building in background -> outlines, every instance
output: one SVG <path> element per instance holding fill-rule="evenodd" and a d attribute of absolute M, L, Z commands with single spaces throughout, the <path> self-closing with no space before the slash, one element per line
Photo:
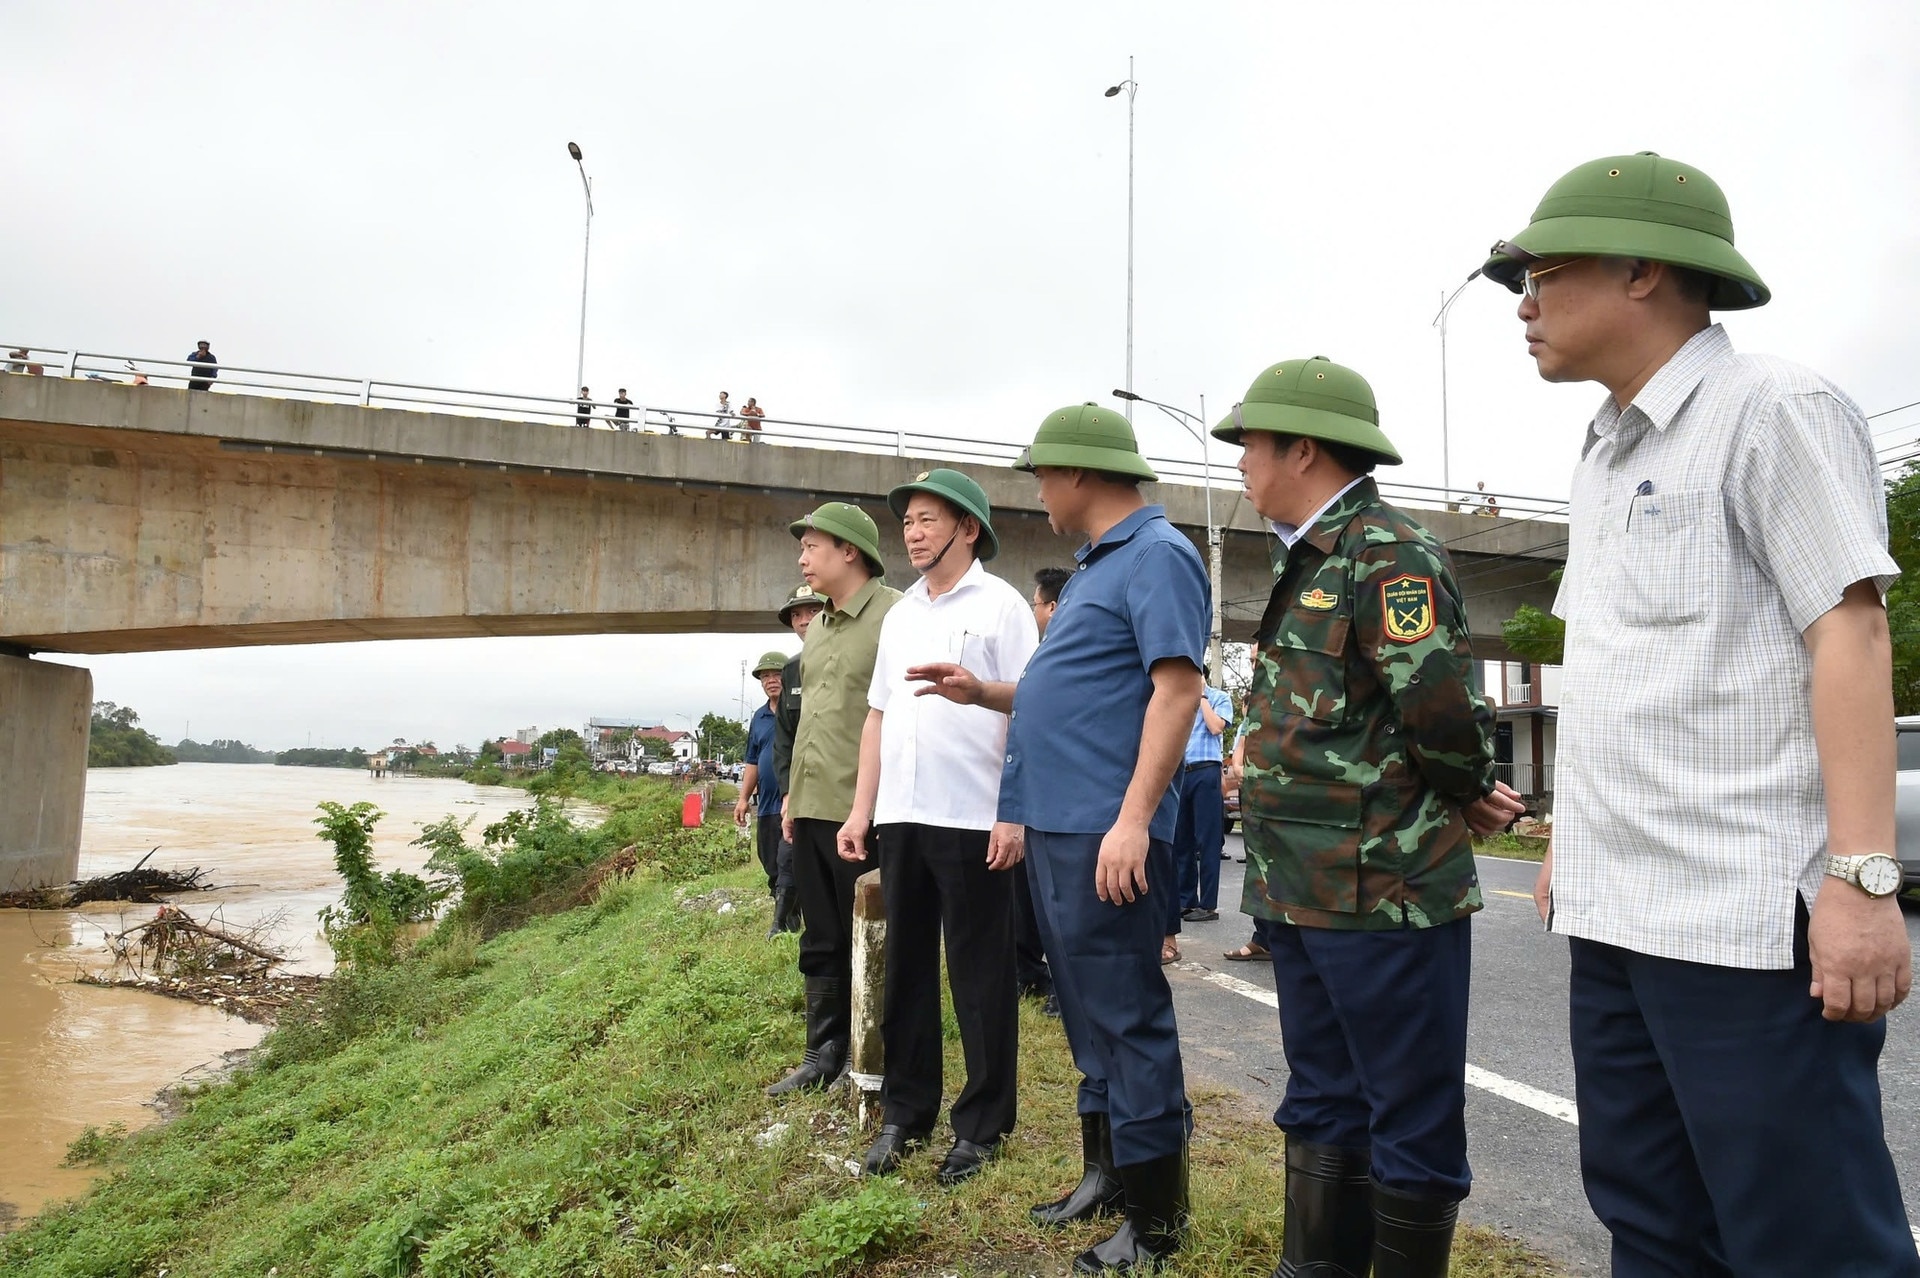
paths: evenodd
<path fill-rule="evenodd" d="M 1529 810 L 1539 815 L 1550 814 L 1552 807 L 1554 763 L 1557 740 L 1557 712 L 1561 667 L 1518 661 L 1481 662 L 1485 673 L 1483 688 L 1496 707 L 1495 752 L 1497 779 L 1506 782 L 1527 802 Z"/>

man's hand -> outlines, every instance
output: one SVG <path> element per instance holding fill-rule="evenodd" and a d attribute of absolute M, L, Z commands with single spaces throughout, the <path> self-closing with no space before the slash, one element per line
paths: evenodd
<path fill-rule="evenodd" d="M 1494 792 L 1464 807 L 1463 814 L 1470 829 L 1475 835 L 1488 836 L 1502 832 L 1526 811 L 1524 803 L 1513 789 L 1503 782 L 1496 782 Z"/>
<path fill-rule="evenodd" d="M 1853 885 L 1828 876 L 1823 881 L 1810 918 L 1809 943 L 1812 971 L 1809 995 L 1823 1002 L 1823 1018 L 1830 1021 L 1869 1022 L 1878 1019 L 1905 1000 L 1911 988 L 1911 949 L 1897 897 L 1875 899 Z"/>
<path fill-rule="evenodd" d="M 789 796 L 783 796 L 781 806 L 781 826 L 783 839 L 790 845 L 794 843 L 795 826 L 793 817 L 789 814 L 788 807 Z"/>
<path fill-rule="evenodd" d="M 848 818 L 838 830 L 836 838 L 836 849 L 841 859 L 850 862 L 860 862 L 867 858 L 866 843 L 870 829 L 870 821 L 868 817 L 855 813 Z"/>
<path fill-rule="evenodd" d="M 988 869 L 998 871 L 1017 866 L 1024 858 L 1024 826 L 1018 823 L 996 822 L 990 833 L 987 857 Z"/>
<path fill-rule="evenodd" d="M 735 824 L 744 827 L 748 822 L 748 808 L 747 797 L 743 792 L 737 799 L 734 809 L 733 817 Z"/>
<path fill-rule="evenodd" d="M 1549 924 L 1551 911 L 1551 890 L 1552 848 L 1550 842 L 1548 848 L 1542 859 L 1541 867 L 1537 874 L 1532 894 L 1535 905 L 1543 924 Z"/>
<path fill-rule="evenodd" d="M 1096 867 L 1096 892 L 1101 900 L 1114 904 L 1131 903 L 1149 890 L 1145 867 L 1150 837 L 1146 825 L 1117 824 L 1102 839 Z"/>
<path fill-rule="evenodd" d="M 980 705 L 985 686 L 974 674 L 956 663 L 939 662 L 909 667 L 904 674 L 909 682 L 925 682 L 928 686 L 915 689 L 915 696 L 937 695 L 962 705 Z"/>

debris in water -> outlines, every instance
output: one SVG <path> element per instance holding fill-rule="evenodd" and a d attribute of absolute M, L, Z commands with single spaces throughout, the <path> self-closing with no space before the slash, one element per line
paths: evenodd
<path fill-rule="evenodd" d="M 83 974 L 76 982 L 99 986 L 135 988 L 213 1007 L 256 1023 L 272 1023 L 289 1005 L 313 999 L 326 978 L 275 971 L 285 960 L 284 951 L 270 942 L 269 933 L 281 920 L 277 914 L 249 928 L 234 929 L 212 919 L 201 923 L 176 906 L 162 905 L 154 919 L 105 938 L 115 963 L 107 972 Z"/>
<path fill-rule="evenodd" d="M 39 888 L 0 893 L 0 908 L 65 909 L 92 902 L 125 901 L 144 904 L 161 903 L 168 895 L 208 889 L 199 866 L 183 871 L 146 868 L 146 863 L 160 850 L 156 846 L 131 869 L 57 887 Z"/>

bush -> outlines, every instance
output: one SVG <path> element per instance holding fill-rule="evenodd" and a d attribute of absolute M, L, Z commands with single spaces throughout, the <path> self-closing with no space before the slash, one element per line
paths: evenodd
<path fill-rule="evenodd" d="M 378 874 L 371 857 L 371 830 L 385 814 L 371 803 L 358 802 L 349 807 L 328 800 L 319 804 L 322 815 L 314 820 L 321 828 L 320 838 L 333 843 L 335 866 L 347 883 L 340 905 L 324 907 L 318 914 L 324 932 L 340 963 L 390 963 L 399 950 L 403 925 L 431 920 L 439 904 L 453 890 L 450 882 L 429 882 L 402 870 Z"/>

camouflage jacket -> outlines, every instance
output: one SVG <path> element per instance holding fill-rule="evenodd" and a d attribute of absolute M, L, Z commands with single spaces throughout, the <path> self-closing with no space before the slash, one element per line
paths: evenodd
<path fill-rule="evenodd" d="M 1372 479 L 1364 479 L 1335 501 L 1283 556 L 1275 588 L 1256 636 L 1253 679 L 1247 702 L 1242 811 L 1249 865 L 1242 909 L 1258 917 L 1332 929 L 1379 930 L 1446 924 L 1483 905 L 1462 808 L 1493 789 L 1492 711 L 1476 690 L 1464 602 L 1443 545 L 1410 517 L 1382 501 Z"/>

